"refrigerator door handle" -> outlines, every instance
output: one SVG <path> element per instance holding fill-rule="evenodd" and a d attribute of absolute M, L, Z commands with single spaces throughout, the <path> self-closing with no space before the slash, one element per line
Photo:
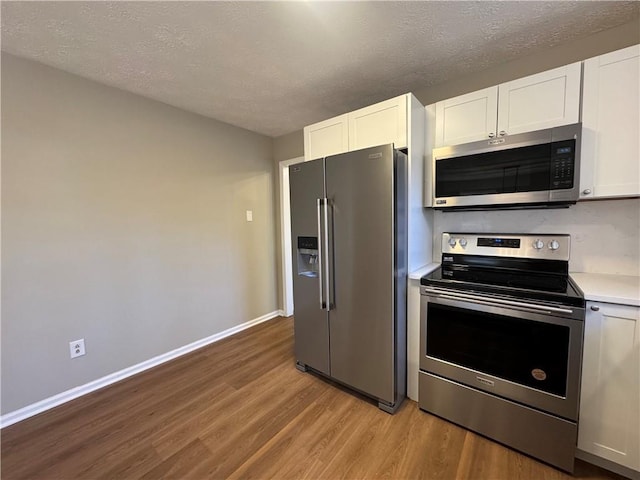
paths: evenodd
<path fill-rule="evenodd" d="M 324 199 L 318 197 L 317 202 L 317 223 L 318 245 L 318 265 L 319 295 L 319 299 L 320 309 L 324 311 L 325 305 L 323 287 L 323 271 L 324 259 L 322 243 L 322 221 L 321 210 L 324 203 Z"/>
<path fill-rule="evenodd" d="M 330 271 L 331 257 L 329 249 L 329 218 L 328 211 L 331 206 L 328 198 L 324 198 L 324 237 L 323 235 L 325 258 L 325 281 L 326 303 L 326 309 L 328 313 L 332 307 L 331 299 L 330 280 L 332 271 Z"/>

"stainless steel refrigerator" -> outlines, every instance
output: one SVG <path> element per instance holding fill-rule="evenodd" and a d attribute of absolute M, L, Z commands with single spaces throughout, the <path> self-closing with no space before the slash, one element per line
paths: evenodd
<path fill-rule="evenodd" d="M 377 400 L 379 408 L 394 414 L 406 395 L 406 286 L 407 252 L 407 157 L 390 144 L 327 157 L 293 165 L 289 169 L 291 207 L 292 250 L 294 262 L 293 296 L 294 303 L 295 355 L 298 368 L 303 371 L 310 369 Z"/>

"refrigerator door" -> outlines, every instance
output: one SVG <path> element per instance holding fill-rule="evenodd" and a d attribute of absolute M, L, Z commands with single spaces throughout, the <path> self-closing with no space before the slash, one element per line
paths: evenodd
<path fill-rule="evenodd" d="M 331 377 L 390 404 L 395 402 L 394 354 L 395 330 L 394 313 L 394 152 L 391 144 L 325 158 L 326 191 L 329 207 L 330 303 Z"/>
<path fill-rule="evenodd" d="M 304 367 L 308 366 L 325 374 L 330 374 L 329 353 L 329 336 L 328 313 L 321 306 L 321 280 L 325 280 L 325 273 L 321 270 L 326 267 L 325 260 L 324 247 L 321 243 L 321 238 L 324 234 L 324 206 L 317 201 L 324 198 L 324 177 L 323 158 L 289 166 L 291 213 L 292 255 L 294 265 L 293 276 L 295 349 L 296 361 Z M 318 250 L 315 260 L 315 272 L 313 271 L 314 261 L 312 254 L 314 247 Z"/>

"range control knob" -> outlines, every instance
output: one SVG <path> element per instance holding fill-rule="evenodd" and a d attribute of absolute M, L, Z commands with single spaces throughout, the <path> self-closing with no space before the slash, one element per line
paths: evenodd
<path fill-rule="evenodd" d="M 465 247 L 467 244 L 467 240 L 465 238 L 461 238 L 460 240 L 459 238 L 459 244 L 461 247 Z"/>
<path fill-rule="evenodd" d="M 451 247 L 455 247 L 457 242 L 455 238 L 451 237 L 448 242 L 448 243 Z"/>
<path fill-rule="evenodd" d="M 532 245 L 534 249 L 539 250 L 543 248 L 544 247 L 544 243 L 542 240 L 538 239 L 536 239 L 533 243 Z"/>
<path fill-rule="evenodd" d="M 557 250 L 560 246 L 559 242 L 555 240 L 551 240 L 548 244 L 548 248 L 552 250 Z"/>

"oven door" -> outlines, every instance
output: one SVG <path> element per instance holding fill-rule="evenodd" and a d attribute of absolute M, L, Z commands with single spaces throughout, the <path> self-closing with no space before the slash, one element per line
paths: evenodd
<path fill-rule="evenodd" d="M 432 287 L 421 287 L 420 369 L 425 371 L 573 421 L 578 418 L 579 389 L 582 355 L 584 309 L 537 304 Z"/>

